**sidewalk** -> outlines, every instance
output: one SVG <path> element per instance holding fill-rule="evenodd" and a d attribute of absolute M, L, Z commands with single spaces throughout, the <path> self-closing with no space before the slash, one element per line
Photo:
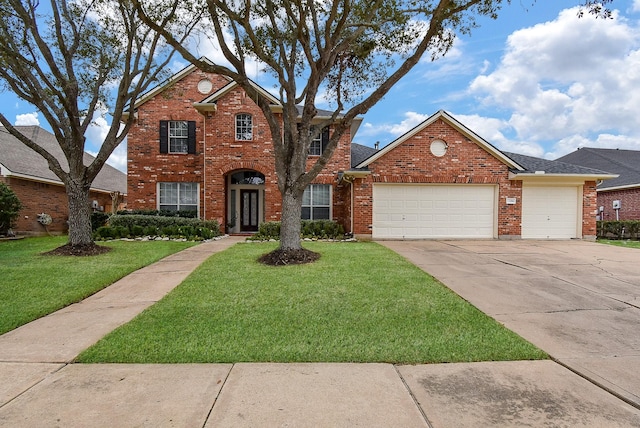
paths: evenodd
<path fill-rule="evenodd" d="M 227 248 L 241 239 L 232 237 L 192 247 L 136 272 L 82 302 L 21 327 L 0 337 L 0 426 L 15 427 L 139 427 L 422 427 L 537 426 L 640 427 L 640 411 L 552 361 L 497 362 L 403 366 L 388 364 L 313 363 L 287 364 L 264 363 L 153 365 L 117 364 L 69 364 L 81 351 L 158 300 L 176 286 L 210 255 Z"/>

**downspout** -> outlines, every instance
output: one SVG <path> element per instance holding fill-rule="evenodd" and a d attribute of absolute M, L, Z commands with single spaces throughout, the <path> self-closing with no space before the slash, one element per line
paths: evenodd
<path fill-rule="evenodd" d="M 207 210 L 206 201 L 207 176 L 206 171 L 206 123 L 207 117 L 204 113 L 203 116 L 203 173 L 203 219 L 207 221 L 206 208 Z"/>
<path fill-rule="evenodd" d="M 355 236 L 354 231 L 354 188 L 353 181 L 351 181 L 350 184 L 351 193 L 350 198 L 351 205 L 350 222 L 350 227 L 351 237 Z"/>

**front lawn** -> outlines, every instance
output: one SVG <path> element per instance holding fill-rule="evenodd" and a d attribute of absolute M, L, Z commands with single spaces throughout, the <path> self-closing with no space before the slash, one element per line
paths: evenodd
<path fill-rule="evenodd" d="M 365 362 L 414 363 L 534 359 L 547 358 L 544 353 L 475 308 L 419 269 L 391 251 L 375 243 L 309 243 L 306 248 L 321 253 L 321 259 L 313 264 L 279 267 L 266 266 L 257 262 L 258 257 L 274 249 L 276 244 L 255 243 L 237 245 L 211 257 L 180 285 L 162 300 L 79 356 L 79 362 L 175 363 L 236 362 Z"/>
<path fill-rule="evenodd" d="M 640 241 L 626 240 L 616 240 L 598 239 L 597 242 L 605 244 L 612 245 L 629 248 L 636 248 L 640 249 Z"/>
<path fill-rule="evenodd" d="M 68 237 L 41 237 L 20 240 L 0 242 L 0 334 L 4 333 L 71 304 L 79 301 L 111 284 L 129 273 L 194 244 L 189 242 L 156 241 L 150 242 L 133 242 L 115 241 L 99 244 L 112 247 L 111 251 L 102 255 L 83 257 L 61 256 L 45 256 L 40 253 L 49 251 L 66 243 Z"/>

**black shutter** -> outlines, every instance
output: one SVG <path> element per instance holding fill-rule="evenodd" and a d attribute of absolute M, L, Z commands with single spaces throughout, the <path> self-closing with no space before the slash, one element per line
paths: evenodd
<path fill-rule="evenodd" d="M 189 154 L 195 154 L 196 152 L 196 122 L 194 121 L 188 121 L 188 137 L 187 141 L 188 151 Z"/>
<path fill-rule="evenodd" d="M 321 145 L 321 154 L 324 153 L 325 149 L 329 142 L 329 128 L 328 126 L 324 128 L 323 128 L 322 132 Z"/>
<path fill-rule="evenodd" d="M 159 132 L 160 138 L 160 153 L 168 153 L 168 125 L 169 121 L 163 120 L 161 121 L 160 122 L 160 128 Z"/>

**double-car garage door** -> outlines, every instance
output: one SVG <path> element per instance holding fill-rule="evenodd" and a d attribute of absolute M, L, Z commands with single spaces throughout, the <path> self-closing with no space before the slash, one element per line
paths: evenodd
<path fill-rule="evenodd" d="M 438 238 L 493 238 L 495 227 L 496 186 L 474 185 L 433 185 L 411 184 L 373 184 L 373 239 L 415 239 Z"/>
<path fill-rule="evenodd" d="M 373 186 L 373 226 L 372 234 L 374 239 L 484 238 L 497 238 L 497 185 L 444 185 L 422 184 L 379 184 Z M 579 237 L 581 213 L 580 206 L 580 188 L 576 186 L 530 186 L 524 185 L 522 195 L 522 222 L 521 235 L 523 239 L 563 239 Z"/>

